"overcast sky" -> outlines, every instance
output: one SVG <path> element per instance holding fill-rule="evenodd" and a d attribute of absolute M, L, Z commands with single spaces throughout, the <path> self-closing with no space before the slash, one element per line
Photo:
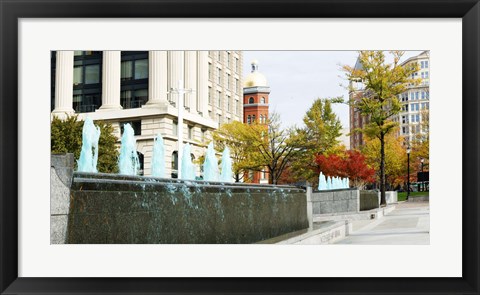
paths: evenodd
<path fill-rule="evenodd" d="M 341 96 L 348 101 L 348 92 L 345 88 L 346 84 L 345 75 L 341 70 L 341 65 L 354 65 L 358 55 L 357 51 L 244 51 L 244 77 L 251 72 L 251 61 L 256 59 L 259 63 L 259 72 L 265 75 L 271 91 L 269 101 L 270 105 L 269 110 L 279 112 L 284 128 L 294 125 L 303 126 L 303 117 L 316 98 L 328 98 Z M 347 105 L 335 105 L 334 110 L 340 118 L 343 128 L 349 128 L 349 110 Z M 406 51 L 402 60 L 421 53 L 420 51 Z"/>

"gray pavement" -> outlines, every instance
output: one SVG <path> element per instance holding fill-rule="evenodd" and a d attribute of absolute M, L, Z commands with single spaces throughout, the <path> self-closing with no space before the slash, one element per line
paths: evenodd
<path fill-rule="evenodd" d="M 389 245 L 427 245 L 431 242 L 429 232 L 430 228 L 429 207 L 429 202 L 416 202 L 414 203 L 402 202 L 397 204 L 395 209 L 387 215 L 379 219 L 368 221 L 363 220 L 357 221 L 353 221 L 353 231 L 350 235 L 335 244 Z"/>

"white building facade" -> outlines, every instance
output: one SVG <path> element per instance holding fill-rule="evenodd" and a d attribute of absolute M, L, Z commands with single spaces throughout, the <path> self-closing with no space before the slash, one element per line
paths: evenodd
<path fill-rule="evenodd" d="M 417 85 L 410 85 L 407 90 L 398 97 L 402 105 L 402 109 L 398 116 L 393 120 L 399 123 L 399 135 L 404 137 L 406 141 L 406 144 L 416 140 L 421 140 L 424 136 L 428 135 L 428 121 L 430 102 L 429 86 L 430 72 L 429 52 L 425 51 L 420 54 L 410 58 L 403 62 L 401 66 L 406 66 L 412 63 L 417 63 L 419 66 L 419 71 L 415 72 L 411 77 L 416 79 L 420 78 L 421 82 Z"/>
<path fill-rule="evenodd" d="M 151 161 L 154 139 L 158 133 L 164 138 L 165 148 L 167 177 L 176 177 L 178 162 L 177 130 L 178 122 L 178 95 L 170 90 L 178 87 L 179 80 L 183 80 L 184 88 L 192 91 L 184 96 L 183 129 L 183 143 L 192 145 L 192 156 L 196 159 L 205 154 L 206 145 L 211 139 L 210 133 L 224 123 L 243 120 L 242 87 L 242 75 L 243 55 L 241 51 L 52 51 L 52 96 L 51 115 L 62 117 L 77 113 L 80 119 L 88 117 L 94 120 L 101 120 L 113 124 L 119 144 L 124 123 L 130 123 L 134 129 L 143 175 L 150 175 Z M 200 165 L 197 165 L 196 176 L 201 176 Z"/>

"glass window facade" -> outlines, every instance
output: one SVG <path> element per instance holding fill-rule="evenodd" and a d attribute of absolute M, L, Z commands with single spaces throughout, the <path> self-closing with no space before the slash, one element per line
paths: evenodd
<path fill-rule="evenodd" d="M 122 51 L 121 56 L 121 86 L 120 103 L 124 109 L 139 108 L 148 101 L 148 51 Z"/>

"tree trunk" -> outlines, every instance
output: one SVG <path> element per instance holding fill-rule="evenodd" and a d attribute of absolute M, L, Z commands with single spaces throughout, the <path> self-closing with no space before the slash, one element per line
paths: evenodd
<path fill-rule="evenodd" d="M 238 183 L 240 182 L 240 175 L 241 174 L 237 173 L 235 175 L 235 182 Z"/>
<path fill-rule="evenodd" d="M 274 170 L 270 170 L 269 173 L 269 184 L 277 184 L 276 181 L 275 177 L 274 176 L 275 171 Z"/>
<path fill-rule="evenodd" d="M 386 206 L 385 187 L 386 180 L 385 173 L 385 134 L 381 133 L 380 138 L 380 145 L 381 143 L 380 150 L 381 155 L 380 164 L 380 193 L 381 191 L 380 206 L 382 207 Z"/>

